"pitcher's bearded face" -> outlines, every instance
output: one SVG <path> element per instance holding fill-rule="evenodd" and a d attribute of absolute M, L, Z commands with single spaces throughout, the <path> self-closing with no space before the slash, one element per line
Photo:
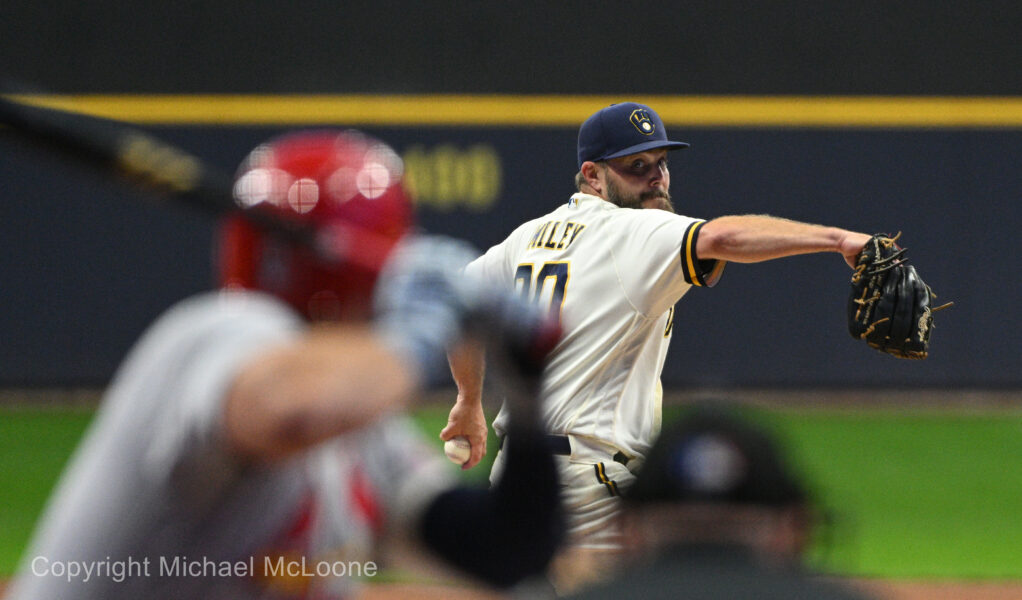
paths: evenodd
<path fill-rule="evenodd" d="M 616 205 L 625 208 L 653 208 L 675 212 L 669 192 L 661 189 L 650 190 L 643 192 L 623 192 L 611 177 L 607 179 L 607 200 Z"/>
<path fill-rule="evenodd" d="M 625 208 L 655 208 L 675 212 L 669 192 L 670 176 L 667 166 L 666 150 L 658 149 L 608 160 L 605 169 L 606 200 Z"/>

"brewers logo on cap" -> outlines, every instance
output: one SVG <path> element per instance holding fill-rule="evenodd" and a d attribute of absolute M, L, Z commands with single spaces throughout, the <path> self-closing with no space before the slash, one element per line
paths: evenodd
<path fill-rule="evenodd" d="M 648 111 L 644 109 L 636 109 L 631 113 L 630 118 L 631 123 L 635 126 L 638 131 L 644 135 L 652 135 L 655 131 L 655 126 Z"/>
<path fill-rule="evenodd" d="M 578 136 L 577 157 L 579 169 L 587 161 L 600 161 L 660 148 L 671 150 L 687 147 L 687 143 L 668 140 L 666 130 L 662 120 L 652 108 L 635 102 L 629 102 L 618 104 L 612 104 L 591 115 L 580 127 Z"/>

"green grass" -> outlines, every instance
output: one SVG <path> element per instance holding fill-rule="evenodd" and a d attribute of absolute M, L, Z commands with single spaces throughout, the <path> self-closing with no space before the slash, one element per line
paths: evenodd
<path fill-rule="evenodd" d="M 1022 578 L 1022 512 L 1022 418 L 1016 414 L 961 415 L 881 412 L 831 413 L 785 411 L 767 417 L 789 441 L 789 447 L 819 491 L 823 503 L 835 512 L 834 544 L 821 566 L 833 572 L 883 577 Z"/>
<path fill-rule="evenodd" d="M 1022 579 L 1022 415 L 1015 413 L 960 415 L 939 412 L 842 411 L 756 409 L 749 416 L 774 428 L 835 518 L 830 543 L 817 546 L 812 556 L 817 567 L 836 574 L 888 578 L 922 577 Z M 12 573 L 35 520 L 63 464 L 91 417 L 86 412 L 0 408 L 0 575 Z M 427 435 L 441 447 L 437 435 L 446 421 L 446 408 L 422 409 L 416 416 Z M 488 463 L 464 473 L 466 480 L 483 484 L 488 472 Z M 667 410 L 664 421 L 677 417 L 677 410 Z"/>
<path fill-rule="evenodd" d="M 0 577 L 13 572 L 25 544 L 28 540 L 36 518 L 41 510 L 58 475 L 92 417 L 92 412 L 77 410 L 58 411 L 50 409 L 22 409 L 0 408 Z"/>

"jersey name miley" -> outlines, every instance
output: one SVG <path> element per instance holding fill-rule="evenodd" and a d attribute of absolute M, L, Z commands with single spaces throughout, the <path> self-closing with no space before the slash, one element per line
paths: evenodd
<path fill-rule="evenodd" d="M 536 229 L 528 244 L 527 249 L 539 249 L 564 250 L 571 244 L 586 227 L 586 225 L 569 221 L 546 221 Z"/>

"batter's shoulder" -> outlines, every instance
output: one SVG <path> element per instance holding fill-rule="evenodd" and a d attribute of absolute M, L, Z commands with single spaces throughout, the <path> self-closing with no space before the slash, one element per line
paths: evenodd
<path fill-rule="evenodd" d="M 227 338 L 232 334 L 275 335 L 285 332 L 289 335 L 303 328 L 301 317 L 282 301 L 265 293 L 245 291 L 214 291 L 196 295 L 177 302 L 161 315 L 144 333 L 137 346 L 158 346 L 163 347 L 186 346 Z"/>

